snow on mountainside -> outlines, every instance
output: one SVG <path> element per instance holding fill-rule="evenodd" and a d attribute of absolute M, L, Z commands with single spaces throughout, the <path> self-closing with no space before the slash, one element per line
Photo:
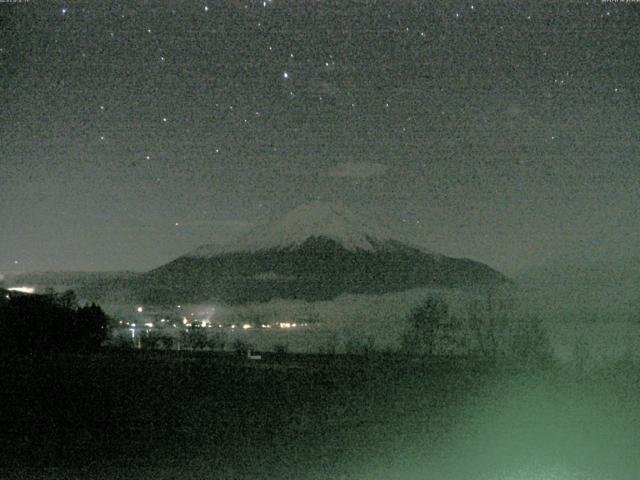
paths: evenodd
<path fill-rule="evenodd" d="M 85 289 L 87 298 L 120 294 L 137 302 L 156 304 L 175 304 L 211 301 L 233 304 L 270 301 L 275 298 L 314 301 L 328 300 L 344 294 L 383 294 L 421 287 L 438 288 L 465 288 L 505 284 L 508 279 L 488 266 L 465 258 L 452 258 L 433 253 L 407 242 L 394 240 L 388 231 L 358 217 L 340 204 L 316 203 L 299 207 L 272 223 L 256 229 L 231 244 L 205 246 L 128 281 L 93 285 L 95 289 Z"/>
<path fill-rule="evenodd" d="M 510 281 L 499 272 L 484 264 L 465 258 L 453 258 L 433 253 L 410 242 L 395 240 L 387 230 L 352 213 L 342 205 L 331 203 L 315 203 L 297 208 L 272 223 L 255 229 L 233 243 L 205 246 L 147 272 L 86 279 L 73 276 L 65 278 L 64 287 L 76 290 L 80 297 L 92 301 L 128 302 L 171 305 L 212 301 L 231 305 L 270 301 L 274 299 L 289 299 L 311 301 L 326 301 L 342 295 L 379 295 L 419 288 L 454 288 L 461 289 L 505 285 Z"/>
<path fill-rule="evenodd" d="M 385 228 L 356 215 L 340 203 L 316 202 L 297 207 L 276 221 L 256 229 L 243 236 L 236 241 L 228 244 L 219 244 L 205 245 L 191 252 L 186 256 L 205 257 L 236 252 L 252 252 L 270 249 L 290 249 L 301 245 L 309 239 L 322 237 L 333 240 L 347 250 L 355 251 L 360 250 L 372 252 L 383 249 L 398 249 L 403 245 L 394 240 L 392 234 Z M 432 253 L 422 248 L 404 241 L 404 246 L 418 249 L 428 253 Z"/>

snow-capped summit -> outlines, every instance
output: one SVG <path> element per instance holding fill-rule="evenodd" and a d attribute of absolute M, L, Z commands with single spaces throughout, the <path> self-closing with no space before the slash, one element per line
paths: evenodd
<path fill-rule="evenodd" d="M 300 245 L 310 238 L 315 237 L 323 237 L 333 240 L 349 250 L 360 250 L 373 251 L 380 243 L 391 240 L 391 236 L 384 230 L 363 220 L 341 204 L 335 203 L 316 202 L 312 204 L 299 206 L 260 232 L 262 237 L 253 242 L 255 247 L 268 248 L 278 247 L 286 248 Z"/>
<path fill-rule="evenodd" d="M 354 213 L 339 203 L 316 202 L 298 207 L 272 223 L 257 228 L 232 243 L 204 246 L 147 272 L 129 278 L 123 277 L 96 281 L 84 289 L 85 299 L 124 298 L 128 301 L 171 305 L 212 301 L 233 304 L 265 302 L 275 299 L 301 299 L 309 301 L 326 301 L 345 294 L 375 295 L 418 288 L 473 288 L 502 285 L 510 281 L 504 275 L 484 264 L 464 258 L 453 258 L 431 252 L 404 240 L 395 240 L 388 230 Z"/>
<path fill-rule="evenodd" d="M 272 249 L 290 249 L 300 246 L 311 238 L 322 238 L 334 241 L 345 249 L 353 251 L 361 250 L 371 252 L 381 249 L 393 249 L 398 248 L 399 243 L 393 239 L 393 235 L 385 228 L 354 213 L 340 202 L 315 202 L 297 207 L 272 223 L 256 228 L 232 243 L 223 245 L 204 245 L 189 254 L 193 256 L 209 256 L 242 251 L 249 252 Z"/>
<path fill-rule="evenodd" d="M 353 213 L 339 203 L 316 202 L 298 207 L 272 223 L 257 228 L 230 244 L 204 246 L 142 275 L 133 288 L 141 301 L 152 303 L 164 302 L 195 303 L 212 299 L 227 303 L 247 303 L 268 301 L 275 298 L 305 299 L 309 301 L 328 300 L 343 294 L 379 294 L 421 287 L 460 288 L 502 284 L 508 280 L 500 273 L 483 264 L 466 259 L 452 258 L 430 252 L 403 240 L 395 240 L 387 230 Z"/>

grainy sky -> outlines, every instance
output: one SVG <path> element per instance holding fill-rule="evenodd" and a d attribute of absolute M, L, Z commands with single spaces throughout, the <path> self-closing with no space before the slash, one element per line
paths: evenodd
<path fill-rule="evenodd" d="M 478 2 L 274 0 L 270 1 L 25 1 L 0 3 L 0 271 L 150 269 L 202 244 L 229 239 L 300 204 L 315 200 L 336 200 L 439 252 L 478 259 L 509 273 L 571 251 L 604 251 L 617 256 L 638 248 L 640 192 L 640 2 Z"/>

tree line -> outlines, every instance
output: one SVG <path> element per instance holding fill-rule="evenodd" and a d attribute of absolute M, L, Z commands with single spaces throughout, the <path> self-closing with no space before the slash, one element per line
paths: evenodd
<path fill-rule="evenodd" d="M 0 351 L 6 354 L 43 354 L 59 352 L 72 353 L 97 351 L 107 337 L 108 317 L 97 304 L 79 305 L 72 290 L 61 294 L 54 293 L 38 294 L 6 294 L 4 300 L 0 305 Z"/>
<path fill-rule="evenodd" d="M 407 319 L 407 327 L 401 341 L 401 350 L 407 353 L 423 355 L 435 355 L 443 345 L 449 348 L 456 348 L 492 361 L 501 363 L 508 362 L 534 368 L 542 368 L 550 366 L 553 362 L 553 351 L 549 336 L 538 317 L 531 315 L 516 319 L 506 302 L 491 295 L 481 298 L 477 298 L 467 304 L 467 315 L 465 321 L 457 318 L 452 314 L 446 301 L 437 296 L 430 296 L 412 310 Z"/>

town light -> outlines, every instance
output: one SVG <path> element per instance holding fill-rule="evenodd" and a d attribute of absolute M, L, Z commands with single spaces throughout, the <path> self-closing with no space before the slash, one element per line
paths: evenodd
<path fill-rule="evenodd" d="M 35 288 L 31 287 L 23 286 L 19 287 L 14 287 L 8 288 L 9 291 L 13 291 L 21 293 L 32 294 L 35 292 Z"/>

